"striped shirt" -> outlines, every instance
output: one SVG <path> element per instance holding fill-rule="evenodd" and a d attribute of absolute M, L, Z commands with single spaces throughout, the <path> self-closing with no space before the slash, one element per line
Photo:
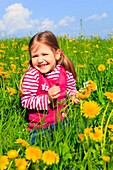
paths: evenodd
<path fill-rule="evenodd" d="M 48 110 L 48 95 L 46 94 L 37 96 L 37 92 L 39 87 L 39 71 L 34 68 L 31 67 L 25 74 L 23 81 L 23 89 L 24 93 L 21 98 L 22 107 L 29 109 L 35 109 L 37 108 L 39 110 Z M 66 71 L 66 80 L 67 82 L 66 87 L 67 93 L 68 95 L 72 95 L 76 93 L 76 84 L 75 80 L 71 72 Z M 55 69 L 51 72 L 44 75 L 51 81 L 52 80 L 57 80 L 60 74 L 60 65 L 57 65 Z"/>

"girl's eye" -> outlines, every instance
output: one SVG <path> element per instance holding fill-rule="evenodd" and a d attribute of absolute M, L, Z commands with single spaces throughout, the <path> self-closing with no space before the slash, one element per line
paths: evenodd
<path fill-rule="evenodd" d="M 33 56 L 31 57 L 34 58 L 38 57 L 39 56 L 35 55 Z"/>
<path fill-rule="evenodd" d="M 49 55 L 45 53 L 44 52 L 43 56 Z"/>

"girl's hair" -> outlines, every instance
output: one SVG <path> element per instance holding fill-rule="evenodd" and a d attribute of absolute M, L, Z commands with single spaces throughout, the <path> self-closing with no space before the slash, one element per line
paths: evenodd
<path fill-rule="evenodd" d="M 34 35 L 31 39 L 29 43 L 29 50 L 30 58 L 29 65 L 27 71 L 31 66 L 32 68 L 32 64 L 31 55 L 32 45 L 37 42 L 44 44 L 50 47 L 52 51 L 58 51 L 56 50 L 60 49 L 56 36 L 51 32 L 49 31 L 43 31 L 45 32 L 41 32 Z M 66 70 L 72 73 L 74 78 L 75 78 L 75 80 L 77 79 L 77 75 L 73 64 L 71 60 L 66 56 L 65 56 L 63 52 L 62 51 L 60 59 L 57 62 L 57 64 L 61 64 Z M 20 84 L 20 91 L 22 91 L 22 82 L 23 78 L 22 77 Z M 24 78 L 24 75 L 23 76 Z"/>

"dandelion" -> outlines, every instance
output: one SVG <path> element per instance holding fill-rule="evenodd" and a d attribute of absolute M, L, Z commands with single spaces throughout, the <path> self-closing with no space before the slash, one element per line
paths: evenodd
<path fill-rule="evenodd" d="M 95 48 L 97 48 L 98 50 L 99 47 L 98 43 L 97 45 L 96 43 Z"/>
<path fill-rule="evenodd" d="M 9 93 L 11 96 L 15 94 L 16 94 L 16 90 L 13 88 L 9 88 Z"/>
<path fill-rule="evenodd" d="M 21 65 L 23 66 L 27 66 L 29 62 L 29 60 L 27 60 Z"/>
<path fill-rule="evenodd" d="M 110 161 L 110 157 L 108 156 L 103 156 L 102 158 L 104 162 L 109 162 Z"/>
<path fill-rule="evenodd" d="M 113 136 L 110 136 L 110 140 L 113 141 Z"/>
<path fill-rule="evenodd" d="M 22 47 L 22 49 L 23 51 L 27 51 L 28 50 L 28 46 L 26 45 Z"/>
<path fill-rule="evenodd" d="M 26 170 L 26 168 L 28 164 L 26 160 L 24 159 L 26 158 L 18 158 L 20 159 L 15 159 L 15 164 L 18 169 L 19 170 Z"/>
<path fill-rule="evenodd" d="M 45 151 L 42 156 L 42 159 L 47 165 L 58 164 L 59 160 L 59 158 L 58 153 L 57 155 L 54 151 L 48 150 L 49 151 Z"/>
<path fill-rule="evenodd" d="M 101 140 L 102 140 L 103 135 L 101 129 L 97 127 L 96 126 L 94 130 L 96 131 L 94 133 L 90 133 L 89 135 L 91 139 L 97 142 Z"/>
<path fill-rule="evenodd" d="M 25 152 L 26 152 L 26 158 L 29 160 L 33 160 L 31 161 L 36 162 L 41 158 L 42 152 L 38 147 L 33 146 L 29 146 L 29 148 L 28 146 Z"/>
<path fill-rule="evenodd" d="M 30 144 L 26 141 L 20 138 L 18 139 L 17 139 L 15 143 L 22 144 L 22 146 L 28 147 L 29 145 Z"/>
<path fill-rule="evenodd" d="M 78 64 L 77 67 L 80 68 L 84 68 L 84 65 L 82 64 Z"/>
<path fill-rule="evenodd" d="M 97 86 L 95 82 L 91 80 L 89 80 L 88 83 L 88 85 L 86 86 L 90 87 L 91 91 L 93 91 L 97 90 Z"/>
<path fill-rule="evenodd" d="M 84 139 L 84 134 L 78 134 L 78 136 L 81 140 Z"/>
<path fill-rule="evenodd" d="M 107 64 L 113 64 L 113 58 L 110 58 L 107 60 Z"/>
<path fill-rule="evenodd" d="M 5 53 L 5 51 L 4 50 L 0 50 L 0 53 Z"/>
<path fill-rule="evenodd" d="M 104 71 L 105 70 L 105 66 L 102 64 L 98 66 L 98 70 L 100 71 Z"/>
<path fill-rule="evenodd" d="M 14 72 L 16 68 L 16 65 L 15 64 L 11 64 L 11 68 Z"/>
<path fill-rule="evenodd" d="M 89 134 L 91 132 L 92 128 L 85 128 L 84 131 L 85 134 Z"/>
<path fill-rule="evenodd" d="M 105 92 L 104 95 L 110 100 L 111 100 L 112 103 L 113 101 L 113 92 Z"/>
<path fill-rule="evenodd" d="M 8 157 L 4 155 L 0 157 L 0 170 L 2 170 L 6 169 L 8 164 L 9 164 Z"/>
<path fill-rule="evenodd" d="M 93 118 L 97 115 L 98 115 L 100 111 L 100 107 L 98 105 L 95 101 L 91 101 L 87 102 L 88 101 L 84 102 L 82 106 L 81 105 L 81 110 L 85 117 L 87 118 L 90 117 L 88 118 Z"/>
<path fill-rule="evenodd" d="M 13 159 L 17 157 L 18 157 L 18 152 L 15 150 L 11 150 L 7 152 L 9 153 L 7 155 L 9 159 Z"/>

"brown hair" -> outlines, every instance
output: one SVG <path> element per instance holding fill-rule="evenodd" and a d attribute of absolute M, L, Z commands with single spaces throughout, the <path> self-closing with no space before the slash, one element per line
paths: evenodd
<path fill-rule="evenodd" d="M 58 51 L 56 50 L 60 49 L 56 36 L 51 32 L 49 31 L 43 31 L 45 32 L 41 32 L 34 35 L 31 39 L 29 43 L 29 50 L 30 58 L 29 65 L 27 71 L 32 65 L 31 55 L 32 45 L 36 42 L 42 43 L 46 45 L 47 45 L 52 49 L 50 50 Z M 77 79 L 77 75 L 73 64 L 71 60 L 66 56 L 65 56 L 63 52 L 60 58 L 57 62 L 57 64 L 61 64 L 66 70 L 72 73 L 75 80 Z M 23 76 L 20 83 L 20 91 L 22 91 L 22 82 L 24 75 Z"/>
<path fill-rule="evenodd" d="M 37 41 L 37 42 L 42 43 L 47 45 L 52 49 L 56 51 L 59 49 L 60 49 L 57 39 L 53 33 L 49 31 L 43 31 L 45 32 L 41 32 L 34 35 L 31 39 L 29 43 L 29 52 L 31 57 L 31 48 L 33 44 L 33 43 Z M 61 58 L 57 61 L 57 64 L 59 64 L 63 65 L 66 70 L 72 73 L 75 79 L 77 79 L 77 74 L 76 74 L 74 66 L 71 60 L 63 54 L 62 54 Z M 32 63 L 30 59 L 30 64 L 32 67 Z"/>

